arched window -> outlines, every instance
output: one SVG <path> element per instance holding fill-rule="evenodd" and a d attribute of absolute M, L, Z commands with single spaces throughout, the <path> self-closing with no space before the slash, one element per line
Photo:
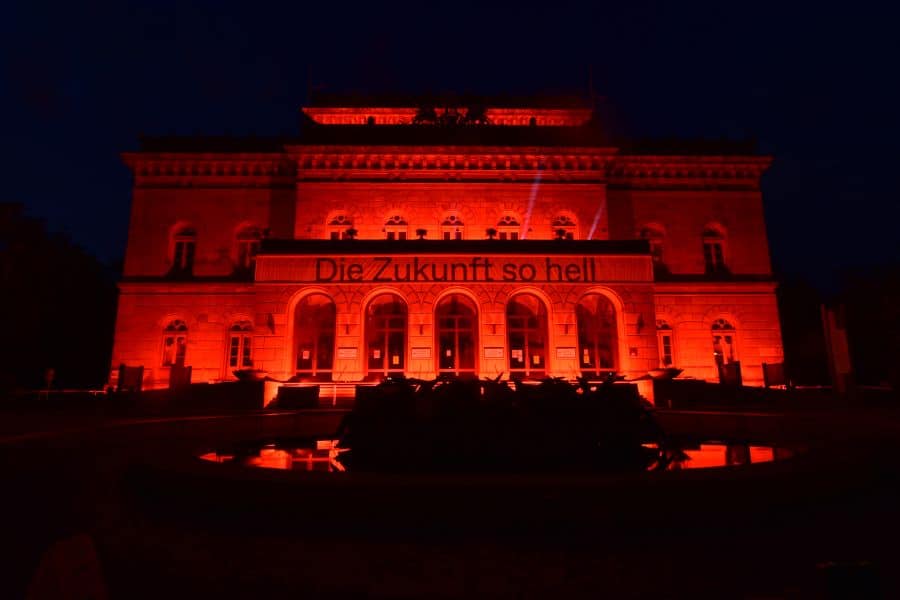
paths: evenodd
<path fill-rule="evenodd" d="M 665 368 L 671 367 L 674 363 L 673 329 L 665 320 L 657 320 L 656 324 L 658 343 L 658 349 L 660 360 L 660 367 Z"/>
<path fill-rule="evenodd" d="M 229 367 L 239 369 L 245 369 L 252 368 L 252 334 L 253 328 L 252 323 L 248 320 L 242 320 L 233 324 L 229 330 L 229 340 L 228 361 Z"/>
<path fill-rule="evenodd" d="M 577 225 L 573 218 L 564 214 L 560 214 L 553 218 L 551 224 L 552 230 L 551 232 L 554 238 L 571 240 L 575 238 L 576 227 Z"/>
<path fill-rule="evenodd" d="M 406 240 L 408 232 L 408 222 L 400 215 L 394 215 L 387 220 L 384 227 L 385 235 L 387 240 Z"/>
<path fill-rule="evenodd" d="M 477 323 L 476 308 L 472 300 L 461 294 L 452 294 L 442 299 L 436 309 L 436 330 L 437 364 L 439 373 L 453 375 L 474 374 L 476 370 L 477 342 Z"/>
<path fill-rule="evenodd" d="M 237 261 L 236 264 L 238 270 L 247 271 L 252 269 L 255 264 L 256 256 L 260 247 L 260 242 L 262 235 L 261 231 L 255 227 L 245 227 L 238 232 L 236 242 L 237 249 L 236 254 Z"/>
<path fill-rule="evenodd" d="M 581 368 L 583 376 L 601 376 L 607 373 L 617 371 L 617 333 L 615 309 L 611 301 L 604 295 L 595 293 L 584 296 L 576 306 L 576 315 L 579 346 L 579 355 Z"/>
<path fill-rule="evenodd" d="M 517 218 L 511 214 L 507 214 L 502 216 L 497 225 L 498 238 L 501 240 L 519 240 L 520 224 Z"/>
<path fill-rule="evenodd" d="M 705 271 L 707 274 L 711 274 L 727 272 L 725 260 L 725 234 L 723 229 L 716 225 L 710 225 L 705 228 L 703 232 L 703 248 Z"/>
<path fill-rule="evenodd" d="M 644 240 L 648 241 L 651 255 L 654 267 L 661 267 L 664 263 L 664 234 L 663 229 L 655 225 L 648 225 L 639 230 L 639 237 Z"/>
<path fill-rule="evenodd" d="M 377 296 L 370 301 L 366 310 L 366 332 L 367 378 L 375 378 L 403 374 L 405 367 L 407 319 L 407 307 L 405 302 L 396 294 L 386 293 Z"/>
<path fill-rule="evenodd" d="M 348 239 L 347 231 L 353 228 L 353 223 L 351 218 L 344 214 L 338 214 L 330 218 L 327 224 L 327 235 L 330 240 Z"/>
<path fill-rule="evenodd" d="M 177 319 L 170 322 L 163 331 L 163 355 L 162 360 L 163 366 L 183 366 L 185 362 L 186 346 L 186 340 L 188 329 L 186 324 L 183 320 Z"/>
<path fill-rule="evenodd" d="M 196 232 L 194 228 L 189 226 L 178 227 L 173 233 L 172 240 L 172 264 L 171 271 L 175 274 L 183 274 L 188 275 L 192 274 L 194 263 L 196 240 Z"/>
<path fill-rule="evenodd" d="M 547 310 L 542 301 L 533 294 L 517 294 L 507 303 L 507 327 L 510 377 L 543 377 L 546 373 L 546 366 L 548 340 L 547 327 Z"/>
<path fill-rule="evenodd" d="M 330 380 L 333 372 L 336 322 L 336 308 L 334 303 L 327 295 L 315 293 L 303 298 L 296 306 L 294 322 L 295 371 L 297 375 L 313 379 Z"/>
<path fill-rule="evenodd" d="M 462 220 L 456 214 L 450 214 L 444 218 L 441 224 L 441 238 L 444 240 L 463 240 L 465 228 Z"/>
<path fill-rule="evenodd" d="M 736 341 L 736 329 L 729 321 L 720 318 L 714 321 L 711 327 L 714 360 L 717 368 L 721 373 L 722 369 L 727 365 L 737 362 Z"/>

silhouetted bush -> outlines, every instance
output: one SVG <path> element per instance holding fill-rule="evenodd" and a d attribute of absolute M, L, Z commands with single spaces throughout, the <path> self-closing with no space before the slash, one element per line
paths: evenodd
<path fill-rule="evenodd" d="M 560 379 L 546 379 L 535 386 L 517 382 L 515 391 L 499 380 L 453 379 L 418 380 L 398 378 L 373 387 L 358 387 L 356 404 L 339 426 L 340 446 L 350 449 L 340 457 L 353 471 L 483 472 L 636 471 L 666 464 L 667 442 L 634 385 L 626 384 L 576 387 Z"/>

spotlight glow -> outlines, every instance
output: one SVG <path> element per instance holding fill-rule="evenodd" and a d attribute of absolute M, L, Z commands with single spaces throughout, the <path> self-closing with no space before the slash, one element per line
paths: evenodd
<path fill-rule="evenodd" d="M 536 198 L 542 175 L 542 165 L 537 172 L 530 192 L 530 196 L 527 210 L 524 219 L 520 236 L 522 240 L 527 239 L 527 234 L 529 230 L 531 216 Z"/>

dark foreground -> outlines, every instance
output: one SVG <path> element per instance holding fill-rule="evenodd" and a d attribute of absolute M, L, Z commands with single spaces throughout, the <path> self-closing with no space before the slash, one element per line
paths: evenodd
<path fill-rule="evenodd" d="M 221 470 L 189 460 L 194 452 L 233 440 L 333 432 L 341 414 L 312 411 L 276 415 L 112 423 L 94 418 L 37 421 L 6 419 L 0 453 L 3 471 L 0 597 L 79 597 L 147 598 L 170 597 L 428 598 L 489 597 L 677 597 L 754 598 L 900 597 L 899 493 L 893 485 L 900 474 L 900 412 L 880 409 L 783 415 L 722 415 L 693 412 L 661 413 L 662 425 L 675 432 L 712 433 L 726 429 L 748 437 L 805 441 L 812 447 L 805 460 L 752 467 L 741 472 L 665 473 L 613 478 L 465 478 L 433 481 L 357 479 L 341 485 L 297 483 L 296 474 Z M 22 436 L 11 433 L 23 429 L 46 433 Z"/>

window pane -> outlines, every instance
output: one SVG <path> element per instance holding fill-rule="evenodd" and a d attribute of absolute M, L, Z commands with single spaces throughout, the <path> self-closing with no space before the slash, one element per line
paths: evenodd
<path fill-rule="evenodd" d="M 231 337 L 230 341 L 229 362 L 230 367 L 236 367 L 238 358 L 239 346 L 239 337 Z"/>
<path fill-rule="evenodd" d="M 243 336 L 243 346 L 242 365 L 245 367 L 252 367 L 251 350 L 251 336 Z"/>
<path fill-rule="evenodd" d="M 176 340 L 176 347 L 175 364 L 180 366 L 184 365 L 186 350 L 186 341 L 184 337 L 178 337 Z"/>

